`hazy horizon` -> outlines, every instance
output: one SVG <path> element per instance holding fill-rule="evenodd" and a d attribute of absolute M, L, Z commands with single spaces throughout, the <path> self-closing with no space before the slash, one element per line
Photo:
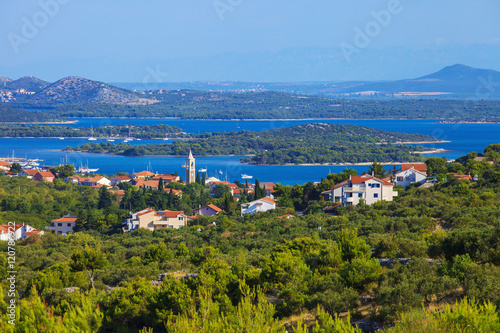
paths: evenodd
<path fill-rule="evenodd" d="M 477 68 L 500 70 L 500 21 L 496 18 L 500 4 L 492 0 L 480 1 L 443 1 L 439 2 L 400 0 L 349 2 L 316 1 L 312 3 L 278 0 L 269 3 L 261 0 L 218 0 L 171 2 L 97 1 L 42 0 L 31 2 L 4 2 L 0 6 L 4 14 L 0 23 L 1 38 L 0 75 L 15 79 L 29 74 L 51 82 L 73 75 L 106 82 L 174 82 L 197 81 L 293 82 L 373 80 L 394 80 L 420 77 L 458 63 Z"/>

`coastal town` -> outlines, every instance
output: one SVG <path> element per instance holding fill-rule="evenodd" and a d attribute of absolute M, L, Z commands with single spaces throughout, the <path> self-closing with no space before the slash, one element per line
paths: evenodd
<path fill-rule="evenodd" d="M 182 197 L 182 190 L 172 188 L 174 184 L 186 184 L 198 183 L 207 188 L 211 196 L 215 197 L 220 188 L 225 188 L 235 202 L 239 203 L 241 215 L 250 214 L 285 208 L 278 207 L 274 196 L 276 184 L 272 182 L 247 182 L 253 177 L 245 175 L 246 183 L 223 181 L 214 177 L 205 178 L 205 169 L 196 170 L 196 161 L 191 151 L 182 166 L 185 170 L 185 178 L 180 177 L 177 173 L 155 173 L 148 171 L 135 172 L 128 175 L 121 174 L 109 178 L 97 174 L 87 173 L 90 169 L 84 168 L 79 170 L 81 174 L 72 174 L 62 178 L 59 173 L 50 171 L 50 167 L 39 168 L 33 167 L 19 171 L 20 164 L 0 161 L 0 169 L 5 177 L 24 177 L 41 182 L 53 183 L 57 177 L 65 182 L 98 190 L 104 190 L 121 201 L 126 194 L 121 185 L 128 184 L 133 188 L 145 191 L 164 191 L 172 195 Z M 351 177 L 320 193 L 324 202 L 331 202 L 331 206 L 326 206 L 325 211 L 331 212 L 334 207 L 358 205 L 362 202 L 371 205 L 381 200 L 391 201 L 398 195 L 393 186 L 399 186 L 405 189 L 415 185 L 424 187 L 433 186 L 437 179 L 427 176 L 427 165 L 423 163 L 406 163 L 386 174 L 384 178 L 378 178 L 372 173 Z M 183 211 L 156 210 L 149 208 L 130 213 L 130 218 L 123 222 L 123 232 L 130 232 L 139 228 L 143 228 L 153 231 L 163 228 L 177 229 L 188 226 L 189 222 L 200 216 L 213 216 L 224 211 L 213 202 L 205 206 L 193 207 L 192 216 Z M 78 217 L 68 215 L 51 221 L 43 230 L 38 230 L 28 225 L 16 225 L 16 239 L 23 239 L 35 234 L 43 235 L 46 231 L 58 235 L 71 235 L 75 230 Z M 460 180 L 477 181 L 477 176 L 473 178 L 470 174 L 448 173 L 449 176 Z M 6 233 L 7 226 L 2 226 L 2 240 L 7 240 Z M 493 163 L 489 158 L 477 156 L 476 160 Z M 256 186 L 260 187 L 260 194 L 256 195 Z M 287 213 L 286 217 L 294 216 Z M 319 186 L 318 181 L 313 186 Z M 305 213 L 298 211 L 299 215 Z"/>

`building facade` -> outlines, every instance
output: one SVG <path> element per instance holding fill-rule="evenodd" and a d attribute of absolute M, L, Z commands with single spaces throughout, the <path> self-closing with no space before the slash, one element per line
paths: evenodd
<path fill-rule="evenodd" d="M 74 231 L 74 227 L 76 226 L 76 222 L 78 218 L 75 216 L 71 216 L 67 215 L 69 216 L 64 216 L 58 219 L 52 220 L 51 221 L 51 225 L 45 226 L 45 229 L 50 231 L 55 234 L 59 235 L 68 234 L 72 234 Z"/>
<path fill-rule="evenodd" d="M 339 203 L 345 206 L 358 204 L 362 198 L 366 204 L 370 205 L 381 200 L 392 201 L 395 196 L 397 196 L 397 192 L 393 190 L 393 184 L 389 182 L 379 179 L 369 175 L 364 175 L 360 176 L 350 177 L 350 179 L 336 185 L 330 190 L 322 192 L 326 199 Z"/>
<path fill-rule="evenodd" d="M 253 214 L 259 212 L 265 212 L 269 210 L 277 208 L 276 207 L 276 202 L 272 199 L 268 197 L 266 197 L 246 203 L 241 204 L 241 215 L 248 214 Z"/>
<path fill-rule="evenodd" d="M 123 223 L 123 231 L 128 232 L 141 228 L 148 229 L 152 231 L 164 228 L 177 229 L 187 226 L 187 216 L 181 211 L 171 211 L 167 210 L 163 211 L 156 211 L 149 208 L 132 214 L 130 218 Z"/>

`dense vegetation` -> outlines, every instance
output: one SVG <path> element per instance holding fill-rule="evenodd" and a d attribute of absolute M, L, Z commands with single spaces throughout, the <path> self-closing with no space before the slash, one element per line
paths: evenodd
<path fill-rule="evenodd" d="M 33 111 L 33 112 L 22 110 L 16 109 L 6 105 L 0 103 L 0 123 L 22 123 L 45 122 L 60 122 L 65 120 L 63 118 L 55 114 L 50 114 L 38 111 Z"/>
<path fill-rule="evenodd" d="M 427 161 L 429 172 L 440 180 L 432 187 L 401 190 L 393 202 L 337 208 L 334 215 L 325 214 L 324 209 L 334 204 L 320 200 L 320 192 L 355 174 L 354 170 L 329 175 L 318 185 L 275 186 L 278 206 L 288 208 L 240 217 L 238 206 L 229 205 L 217 217 L 199 217 L 189 222 L 187 229 L 140 230 L 123 234 L 120 227 L 131 206 L 136 210 L 149 206 L 158 209 L 191 209 L 211 202 L 223 208 L 225 197 L 211 199 L 206 188 L 198 183 L 171 186 L 183 190 L 182 198 L 166 191 L 138 190 L 124 184 L 126 194 L 120 202 L 104 189 L 98 190 L 62 183 L 58 178 L 53 185 L 26 179 L 0 177 L 1 221 L 28 221 L 38 227 L 61 215 L 78 213 L 77 232 L 67 237 L 49 235 L 28 238 L 16 244 L 17 291 L 25 294 L 17 303 L 19 320 L 15 328 L 9 325 L 5 302 L 0 305 L 0 326 L 4 332 L 33 330 L 63 332 L 76 327 L 83 331 L 106 332 L 136 332 L 147 327 L 159 332 L 231 332 L 244 330 L 248 332 L 307 332 L 306 326 L 311 326 L 312 332 L 352 332 L 348 322 L 335 318 L 350 311 L 352 321 L 362 318 L 370 318 L 384 324 L 397 323 L 387 332 L 457 331 L 490 332 L 499 330 L 498 307 L 500 303 L 500 145 L 490 145 L 483 154 L 494 162 L 473 160 L 478 154 L 472 153 L 449 165 L 444 159 L 432 158 Z M 6 297 L 8 287 L 4 282 L 7 275 L 6 242 L 1 242 L 0 275 Z M 471 183 L 450 177 L 447 172 L 476 173 L 479 181 Z M 382 258 L 392 258 L 392 265 L 381 267 Z M 296 216 L 289 219 L 277 219 L 286 212 Z M 306 215 L 297 218 L 296 209 L 305 210 Z M 0 303 L 9 299 L 0 296 Z"/>
<path fill-rule="evenodd" d="M 418 152 L 421 148 L 408 145 L 393 144 L 399 142 L 437 141 L 436 139 L 425 135 L 390 132 L 353 125 L 346 125 L 315 123 L 286 128 L 274 129 L 257 132 L 242 131 L 226 133 L 205 133 L 200 135 L 201 139 L 161 144 L 137 145 L 101 143 L 88 143 L 76 148 L 68 147 L 67 151 L 84 151 L 88 152 L 118 154 L 128 156 L 152 156 L 156 155 L 165 156 L 183 156 L 188 154 L 190 149 L 195 156 L 247 155 L 256 155 L 243 160 L 247 163 L 265 164 L 306 163 L 346 163 L 369 162 L 376 160 L 384 162 L 423 161 L 423 157 L 412 152 Z"/>
<path fill-rule="evenodd" d="M 155 138 L 163 138 L 167 135 L 171 137 L 173 136 L 177 138 L 182 137 L 189 137 L 188 134 L 182 133 L 182 129 L 178 127 L 162 124 L 149 126 L 139 125 L 120 125 L 91 128 L 78 128 L 66 126 L 32 125 L 0 125 L 0 137 L 10 137 L 21 138 L 25 137 L 48 138 L 52 138 L 63 137 L 67 138 L 82 137 L 89 137 L 92 135 L 97 138 L 125 138 L 129 137 L 134 138 L 148 139 Z"/>
<path fill-rule="evenodd" d="M 500 101 L 472 101 L 423 99 L 419 100 L 393 100 L 389 101 L 336 99 L 313 96 L 306 96 L 274 92 L 256 93 L 219 93 L 188 90 L 176 90 L 152 95 L 159 103 L 143 105 L 89 104 L 67 105 L 49 112 L 55 115 L 67 117 L 176 117 L 184 119 L 290 119 L 323 118 L 372 119 L 438 119 L 446 121 L 500 121 L 498 114 L 500 107 Z"/>

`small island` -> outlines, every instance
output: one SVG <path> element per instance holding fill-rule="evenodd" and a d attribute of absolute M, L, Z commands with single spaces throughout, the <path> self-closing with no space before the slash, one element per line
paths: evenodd
<path fill-rule="evenodd" d="M 87 143 L 76 148 L 68 147 L 65 151 L 99 153 L 129 156 L 186 156 L 190 150 L 197 156 L 249 156 L 241 160 L 242 163 L 265 165 L 337 164 L 347 164 L 366 163 L 375 161 L 384 162 L 422 162 L 425 158 L 418 152 L 423 151 L 422 147 L 411 145 L 421 142 L 442 142 L 435 138 L 425 135 L 390 132 L 361 126 L 319 123 L 308 124 L 276 129 L 271 129 L 259 132 L 243 131 L 224 133 L 204 133 L 196 137 L 192 135 L 192 140 L 161 144 L 133 145 L 123 143 L 115 144 L 106 142 L 98 143 Z"/>

